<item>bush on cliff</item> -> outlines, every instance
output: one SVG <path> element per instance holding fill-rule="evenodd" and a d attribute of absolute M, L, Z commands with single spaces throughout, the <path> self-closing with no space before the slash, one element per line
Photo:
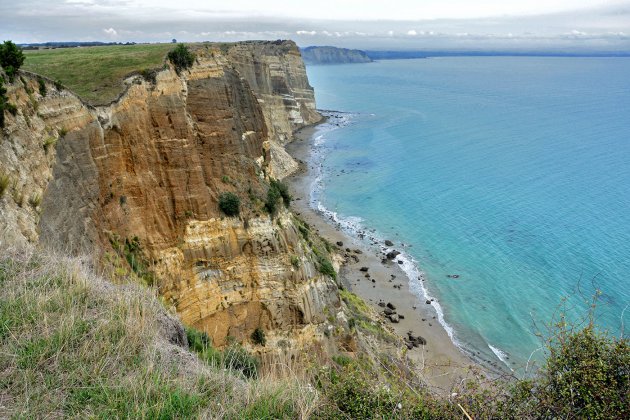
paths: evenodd
<path fill-rule="evenodd" d="M 229 192 L 224 192 L 219 197 L 219 209 L 228 216 L 232 217 L 238 215 L 240 211 L 240 198 L 233 193 Z"/>
<path fill-rule="evenodd" d="M 0 65 L 2 66 L 10 80 L 12 83 L 17 72 L 24 62 L 25 58 L 21 48 L 9 40 L 0 45 Z"/>
<path fill-rule="evenodd" d="M 318 256 L 318 268 L 320 272 L 321 273 L 325 275 L 329 276 L 334 279 L 336 279 L 336 272 L 331 262 L 326 258 L 322 256 Z"/>
<path fill-rule="evenodd" d="M 256 328 L 252 334 L 251 335 L 252 342 L 257 345 L 265 346 L 266 344 L 266 336 L 264 331 L 260 328 Z"/>
<path fill-rule="evenodd" d="M 599 419 L 630 418 L 630 343 L 628 339 L 612 337 L 605 333 L 599 332 L 591 322 L 581 329 L 567 323 L 564 318 L 553 326 L 552 333 L 547 342 L 546 349 L 548 354 L 544 366 L 533 379 L 519 381 L 512 384 L 510 396 L 499 406 L 504 414 L 519 417 L 527 414 L 542 418 L 578 418 Z"/>
<path fill-rule="evenodd" d="M 271 178 L 269 188 L 267 194 L 266 202 L 265 203 L 265 207 L 270 214 L 274 215 L 277 211 L 278 202 L 281 198 L 286 208 L 289 206 L 292 198 L 288 190 L 288 186 L 280 181 Z"/>
<path fill-rule="evenodd" d="M 183 44 L 178 44 L 176 48 L 170 51 L 167 55 L 168 59 L 174 66 L 178 75 L 183 70 L 190 68 L 194 63 L 195 59 L 195 55 L 191 52 L 187 46 Z"/>

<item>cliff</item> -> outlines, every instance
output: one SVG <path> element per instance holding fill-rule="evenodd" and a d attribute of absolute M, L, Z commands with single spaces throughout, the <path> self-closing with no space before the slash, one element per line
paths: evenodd
<path fill-rule="evenodd" d="M 313 253 L 313 243 L 304 236 L 305 227 L 283 208 L 274 219 L 263 210 L 269 177 L 280 178 L 296 167 L 281 145 L 291 139 L 294 130 L 319 119 L 298 48 L 291 42 L 250 42 L 239 44 L 207 44 L 195 46 L 196 64 L 179 75 L 169 65 L 151 77 L 132 76 L 125 81 L 127 88 L 118 100 L 107 106 L 91 107 L 69 91 L 46 81 L 47 95 L 39 94 L 37 78 L 24 72 L 8 89 L 8 99 L 19 107 L 16 116 L 8 115 L 0 146 L 1 175 L 11 184 L 0 199 L 0 232 L 11 241 L 36 243 L 74 253 L 98 253 L 120 268 L 128 267 L 149 282 L 156 282 L 161 297 L 174 307 L 184 322 L 207 332 L 219 347 L 231 337 L 245 341 L 256 327 L 266 330 L 271 343 L 284 340 L 301 347 L 322 336 L 325 309 L 340 306 L 335 280 L 319 272 L 322 255 Z M 241 217 L 227 218 L 218 210 L 218 197 L 223 192 L 235 192 L 241 199 Z"/>
<path fill-rule="evenodd" d="M 364 51 L 353 49 L 340 48 L 328 46 L 310 46 L 301 50 L 304 61 L 308 64 L 335 64 L 358 63 L 368 63 L 373 61 Z"/>

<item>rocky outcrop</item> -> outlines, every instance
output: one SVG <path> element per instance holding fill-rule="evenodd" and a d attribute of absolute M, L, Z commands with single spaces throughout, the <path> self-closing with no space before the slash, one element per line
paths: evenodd
<path fill-rule="evenodd" d="M 281 177 L 292 169 L 290 158 L 280 145 L 290 140 L 294 130 L 320 119 L 297 47 L 291 42 L 250 42 L 224 47 L 212 44 L 196 47 L 196 65 L 179 76 L 171 67 L 159 72 L 154 83 L 133 75 L 122 98 L 107 107 L 90 107 L 70 93 L 50 85 L 45 98 L 35 90 L 36 81 L 27 74 L 9 87 L 10 100 L 20 108 L 16 116 L 8 116 L 0 147 L 2 169 L 15 183 L 15 190 L 40 195 L 41 203 L 20 203 L 9 193 L 0 198 L 0 229 L 24 240 L 75 252 L 118 252 L 120 260 L 142 259 L 142 267 L 156 276 L 161 296 L 176 309 L 184 322 L 208 331 L 216 345 L 223 345 L 229 336 L 244 341 L 255 328 L 265 328 L 270 342 L 279 337 L 302 345 L 316 338 L 325 308 L 339 306 L 335 282 L 317 271 L 317 258 L 298 231 L 292 215 L 284 209 L 273 220 L 263 209 L 269 177 Z M 241 216 L 236 218 L 225 218 L 218 209 L 218 195 L 229 190 L 241 198 Z"/>
<path fill-rule="evenodd" d="M 359 63 L 368 63 L 373 61 L 364 51 L 354 49 L 350 49 L 327 46 L 311 46 L 301 49 L 304 60 L 307 64 L 336 64 Z"/>

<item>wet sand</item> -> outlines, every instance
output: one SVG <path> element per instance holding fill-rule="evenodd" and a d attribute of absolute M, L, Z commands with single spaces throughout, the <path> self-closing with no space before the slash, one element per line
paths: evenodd
<path fill-rule="evenodd" d="M 366 301 L 382 316 L 384 308 L 378 305 L 379 301 L 394 304 L 397 313 L 405 317 L 397 323 L 386 321 L 397 335 L 405 339 L 409 331 L 426 339 L 426 345 L 413 348 L 407 352 L 408 356 L 416 365 L 419 373 L 436 393 L 449 393 L 454 384 L 470 374 L 470 369 L 479 370 L 480 366 L 467 357 L 451 340 L 446 331 L 438 321 L 436 312 L 432 305 L 418 299 L 410 290 L 408 278 L 395 261 L 382 262 L 383 255 L 378 246 L 370 246 L 344 232 L 331 220 L 326 220 L 324 215 L 310 208 L 309 203 L 311 186 L 316 175 L 314 165 L 310 162 L 313 133 L 317 131 L 317 126 L 311 126 L 303 129 L 296 133 L 296 139 L 285 148 L 300 164 L 300 168 L 297 172 L 285 179 L 289 186 L 294 199 L 292 203 L 293 210 L 317 231 L 319 235 L 332 243 L 343 242 L 342 249 L 350 248 L 346 264 L 341 267 L 340 274 L 341 280 L 346 287 Z M 368 266 L 369 279 L 360 269 Z M 402 249 L 401 244 L 395 242 L 391 248 Z M 359 249 L 362 253 L 355 253 L 354 249 Z"/>

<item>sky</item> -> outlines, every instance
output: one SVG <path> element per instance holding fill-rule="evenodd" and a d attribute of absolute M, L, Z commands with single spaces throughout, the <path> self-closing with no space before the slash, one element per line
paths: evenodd
<path fill-rule="evenodd" d="M 294 39 L 300 46 L 325 45 L 367 49 L 418 50 L 434 49 L 457 50 L 555 50 L 630 51 L 630 0 L 389 0 L 385 1 L 351 0 L 284 1 L 280 0 L 255 1 L 245 0 L 206 1 L 200 0 L 0 0 L 0 40 L 9 39 L 19 43 L 58 41 L 168 42 L 173 38 L 183 42 L 206 41 L 232 41 L 248 39 Z"/>

